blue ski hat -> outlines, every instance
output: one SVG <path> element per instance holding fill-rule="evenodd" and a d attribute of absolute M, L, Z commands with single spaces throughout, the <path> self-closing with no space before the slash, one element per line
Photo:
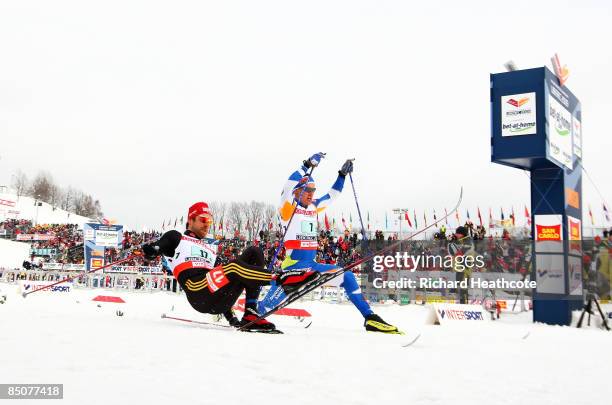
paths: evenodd
<path fill-rule="evenodd" d="M 312 176 L 308 175 L 301 178 L 294 187 L 293 190 L 293 191 L 298 190 L 305 188 L 308 183 L 313 183 L 315 182 Z"/>

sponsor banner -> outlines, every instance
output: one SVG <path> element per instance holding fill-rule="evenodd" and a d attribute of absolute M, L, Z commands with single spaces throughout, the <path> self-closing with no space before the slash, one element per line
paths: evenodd
<path fill-rule="evenodd" d="M 569 187 L 565 189 L 566 203 L 570 206 L 577 209 L 580 209 L 580 194 L 576 191 L 573 189 Z"/>
<path fill-rule="evenodd" d="M 321 292 L 320 299 L 326 301 L 335 302 L 340 301 L 344 301 L 348 300 L 348 296 L 343 288 L 330 286 L 323 286 Z"/>
<path fill-rule="evenodd" d="M 562 229 L 562 215 L 534 215 L 535 230 L 536 252 L 540 253 L 543 252 L 554 253 L 563 251 L 563 246 L 562 242 L 563 238 Z"/>
<path fill-rule="evenodd" d="M 495 227 L 502 228 L 509 228 L 514 227 L 513 223 L 511 218 L 507 219 L 501 220 L 493 220 L 491 224 Z"/>
<path fill-rule="evenodd" d="M 83 264 L 72 264 L 50 263 L 43 263 L 43 267 L 42 265 L 43 270 L 47 270 L 70 271 L 84 271 L 85 269 L 85 265 Z"/>
<path fill-rule="evenodd" d="M 547 149 L 549 153 L 549 157 L 555 160 L 560 167 L 566 167 L 573 170 L 573 162 L 572 115 L 551 93 L 548 98 L 548 120 Z"/>
<path fill-rule="evenodd" d="M 87 223 L 83 225 L 84 243 L 84 256 L 88 271 L 100 267 L 104 265 L 104 250 L 108 247 L 119 247 L 121 243 L 123 235 L 122 231 L 123 225 L 105 225 L 97 223 Z"/>
<path fill-rule="evenodd" d="M 66 271 L 84 271 L 85 269 L 85 264 L 64 264 L 63 266 L 63 270 Z"/>
<path fill-rule="evenodd" d="M 33 281 L 21 280 L 18 282 L 20 290 L 22 293 L 31 291 L 53 284 L 52 282 L 38 281 Z M 70 293 L 72 290 L 72 283 L 64 282 L 65 283 L 60 283 L 41 290 L 41 292 L 62 293 Z"/>
<path fill-rule="evenodd" d="M 583 276 L 582 273 L 582 256 L 574 256 L 570 255 L 568 258 L 569 289 L 570 295 L 582 295 L 583 292 L 582 287 Z"/>
<path fill-rule="evenodd" d="M 437 294 L 425 294 L 417 293 L 415 299 L 415 303 L 453 303 L 457 302 L 454 297 Z"/>
<path fill-rule="evenodd" d="M 486 322 L 489 320 L 489 316 L 484 308 L 480 305 L 436 303 L 433 306 L 437 320 L 440 325 L 446 324 L 450 324 L 458 322 L 470 322 L 474 323 L 479 322 Z"/>
<path fill-rule="evenodd" d="M 96 269 L 104 266 L 104 258 L 94 257 L 90 259 L 90 269 Z"/>
<path fill-rule="evenodd" d="M 84 240 L 91 241 L 93 241 L 95 238 L 95 233 L 94 229 L 88 228 L 84 230 Z"/>
<path fill-rule="evenodd" d="M 34 240 L 41 241 L 48 241 L 56 239 L 56 235 L 46 234 L 19 234 L 17 235 L 16 236 L 16 240 L 21 241 L 30 241 Z"/>
<path fill-rule="evenodd" d="M 101 230 L 95 230 L 95 242 L 97 246 L 112 247 L 118 247 L 118 238 L 119 236 L 117 231 Z"/>
<path fill-rule="evenodd" d="M 29 254 L 36 256 L 54 256 L 57 254 L 57 250 L 54 248 L 34 248 L 36 249 L 31 249 L 31 253 Z"/>
<path fill-rule="evenodd" d="M 105 273 L 112 273 L 131 274 L 138 274 L 138 269 L 137 271 L 138 266 L 111 266 L 106 268 L 102 271 Z"/>
<path fill-rule="evenodd" d="M 501 106 L 502 136 L 508 136 L 531 135 L 536 134 L 536 92 L 526 93 L 503 96 L 501 98 Z"/>
<path fill-rule="evenodd" d="M 514 299 L 514 300 L 510 299 L 506 300 L 496 300 L 496 304 L 502 313 L 518 313 L 522 312 L 522 308 L 520 297 L 518 300 Z M 532 304 L 531 300 L 523 300 L 523 304 L 527 310 L 532 310 Z"/>
<path fill-rule="evenodd" d="M 9 200 L 4 199 L 0 199 L 0 205 L 5 206 L 11 207 L 15 207 L 16 203 L 16 202 Z"/>
<path fill-rule="evenodd" d="M 4 236 L 8 234 L 6 229 L 0 229 L 0 236 Z"/>
<path fill-rule="evenodd" d="M 568 223 L 568 239 L 571 241 L 575 241 L 580 240 L 582 239 L 581 228 L 581 220 L 575 218 L 568 215 L 567 217 Z"/>
<path fill-rule="evenodd" d="M 161 266 L 139 266 L 138 271 L 141 274 L 145 274 L 160 275 L 165 274 Z"/>
<path fill-rule="evenodd" d="M 562 228 L 561 215 L 535 215 L 536 237 L 536 241 L 559 241 L 563 240 L 562 235 Z"/>
<path fill-rule="evenodd" d="M 63 266 L 61 263 L 43 263 L 43 267 L 42 265 L 43 270 L 62 270 Z"/>
<path fill-rule="evenodd" d="M 575 117 L 573 117 L 573 123 L 572 127 L 573 131 L 573 152 L 578 158 L 582 158 L 582 135 L 581 122 Z"/>
<path fill-rule="evenodd" d="M 539 293 L 564 294 L 565 292 L 564 255 L 558 254 L 553 254 L 549 255 L 536 255 L 536 291 Z"/>
<path fill-rule="evenodd" d="M 131 274 L 144 274 L 159 275 L 164 274 L 161 266 L 120 266 L 112 266 L 103 270 L 104 273 Z"/>
<path fill-rule="evenodd" d="M 581 220 L 575 218 L 568 215 L 567 218 L 568 233 L 569 245 L 569 253 L 581 255 L 582 253 L 582 233 Z"/>

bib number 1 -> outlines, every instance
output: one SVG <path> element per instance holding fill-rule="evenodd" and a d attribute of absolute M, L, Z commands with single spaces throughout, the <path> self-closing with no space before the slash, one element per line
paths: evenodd
<path fill-rule="evenodd" d="M 314 221 L 302 221 L 301 224 L 301 232 L 304 234 L 316 234 L 316 226 Z"/>

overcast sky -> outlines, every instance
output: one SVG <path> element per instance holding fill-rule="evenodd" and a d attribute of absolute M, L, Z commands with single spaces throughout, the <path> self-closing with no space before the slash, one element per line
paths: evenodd
<path fill-rule="evenodd" d="M 512 58 L 520 69 L 548 65 L 555 51 L 571 71 L 567 85 L 583 103 L 583 163 L 607 200 L 611 194 L 609 122 L 612 109 L 611 1 L 456 1 L 434 2 L 332 0 L 318 1 L 51 1 L 0 1 L 0 184 L 10 184 L 12 174 L 19 168 L 32 178 L 40 169 L 50 172 L 59 184 L 75 186 L 99 198 L 106 215 L 130 226 L 159 226 L 164 219 L 184 215 L 189 205 L 198 200 L 260 200 L 275 203 L 287 176 L 312 152 L 325 151 L 328 157 L 313 174 L 321 191 L 330 186 L 345 158 L 356 158 L 354 177 L 362 210 L 381 220 L 385 209 L 401 207 L 442 211 L 455 201 L 461 184 L 465 189 L 463 210 L 509 209 L 513 205 L 518 212 L 529 199 L 529 179 L 523 172 L 490 163 L 489 74 L 504 71 L 503 63 Z M 601 199 L 585 177 L 583 206 L 592 205 L 597 220 L 601 220 Z M 349 185 L 331 213 L 356 211 Z"/>

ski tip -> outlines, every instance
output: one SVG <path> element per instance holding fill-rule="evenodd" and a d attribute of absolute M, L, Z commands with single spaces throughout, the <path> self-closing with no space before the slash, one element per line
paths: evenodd
<path fill-rule="evenodd" d="M 164 313 L 162 313 L 161 316 L 162 320 L 164 318 L 166 318 L 166 314 Z"/>
<path fill-rule="evenodd" d="M 422 333 L 418 333 L 414 338 L 406 343 L 402 344 L 402 347 L 408 347 L 412 345 L 420 338 L 421 334 Z"/>

